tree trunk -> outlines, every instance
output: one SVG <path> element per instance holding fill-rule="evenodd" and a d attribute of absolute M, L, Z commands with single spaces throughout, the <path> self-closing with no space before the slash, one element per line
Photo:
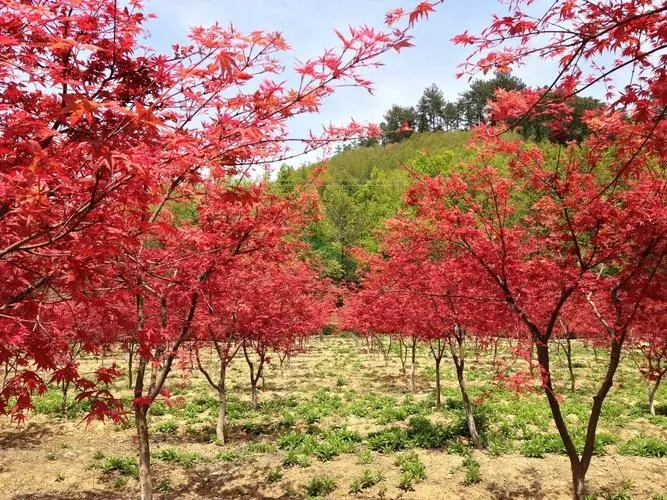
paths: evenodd
<path fill-rule="evenodd" d="M 227 404 L 226 389 L 224 386 L 224 381 L 222 381 L 220 387 L 218 391 L 219 405 L 218 419 L 216 429 L 216 437 L 220 444 L 226 444 L 227 440 L 227 433 L 226 410 Z"/>
<path fill-rule="evenodd" d="M 440 372 L 441 358 L 436 358 L 435 363 L 435 371 L 436 393 L 436 407 L 439 411 L 441 407 L 441 383 Z"/>
<path fill-rule="evenodd" d="M 651 390 L 650 389 L 648 395 L 649 411 L 651 416 L 654 417 L 656 416 L 655 407 L 654 397 L 655 395 L 655 391 Z"/>
<path fill-rule="evenodd" d="M 404 377 L 406 374 L 406 366 L 408 349 L 402 336 L 399 341 L 399 356 L 401 364 L 401 373 Z"/>
<path fill-rule="evenodd" d="M 576 389 L 575 384 L 576 386 L 576 381 L 572 361 L 572 350 L 570 334 L 568 333 L 566 336 L 566 357 L 570 380 L 570 390 L 574 393 Z"/>
<path fill-rule="evenodd" d="M 147 420 L 148 404 L 139 404 L 135 402 L 145 398 L 143 393 L 147 360 L 141 355 L 135 381 L 134 392 L 135 404 L 134 408 L 135 418 L 135 423 L 139 446 L 139 477 L 141 496 L 141 500 L 152 500 L 153 496 L 152 479 L 150 467 L 150 455 L 149 438 Z M 145 322 L 143 296 L 139 293 L 136 298 L 137 302 L 137 325 L 139 330 L 143 329 Z"/>
<path fill-rule="evenodd" d="M 257 397 L 257 384 L 263 373 L 264 359 L 264 355 L 265 353 L 263 349 L 259 353 L 260 359 L 256 372 L 255 370 L 255 366 L 251 359 L 244 341 L 242 348 L 243 347 L 244 356 L 249 367 L 250 371 L 251 397 L 251 403 L 253 410 L 256 410 L 258 406 Z"/>
<path fill-rule="evenodd" d="M 483 444 L 476 427 L 476 423 L 474 417 L 474 410 L 468 394 L 464 376 L 465 362 L 464 341 L 463 337 L 464 333 L 457 325 L 454 339 L 450 335 L 449 342 L 450 350 L 455 367 L 458 382 L 462 398 L 467 425 L 473 447 L 479 449 L 483 448 Z"/>
<path fill-rule="evenodd" d="M 550 358 L 547 341 L 537 341 L 535 343 L 537 353 L 538 363 L 542 377 L 542 385 L 549 404 L 553 419 L 566 450 L 570 462 L 571 472 L 573 483 L 572 488 L 573 498 L 576 500 L 583 500 L 585 497 L 585 471 L 582 466 L 578 453 L 571 438 L 562 414 L 559 402 L 553 389 L 550 368 Z"/>
<path fill-rule="evenodd" d="M 141 496 L 141 500 L 152 500 L 153 496 L 152 485 L 152 480 L 150 466 L 150 455 L 149 438 L 147 420 L 147 416 L 148 406 L 144 405 L 135 405 L 135 420 L 139 445 L 139 476 Z"/>
<path fill-rule="evenodd" d="M 410 388 L 411 392 L 415 392 L 416 388 L 416 383 L 415 379 L 416 375 L 416 347 L 417 343 L 416 338 L 412 338 L 411 355 L 411 365 L 410 384 Z"/>
<path fill-rule="evenodd" d="M 132 390 L 133 386 L 133 370 L 134 350 L 134 346 L 131 342 L 128 346 L 128 389 Z"/>
<path fill-rule="evenodd" d="M 658 360 L 657 369 L 658 369 L 657 376 L 653 379 L 653 384 L 651 387 L 651 381 L 647 376 L 646 378 L 648 398 L 649 411 L 651 416 L 654 417 L 656 416 L 655 403 L 655 396 L 661 384 L 663 378 L 667 372 L 667 367 L 661 369 L 660 364 L 663 355 L 662 354 Z"/>
<path fill-rule="evenodd" d="M 445 344 L 441 338 L 437 338 L 437 343 L 435 347 L 433 340 L 429 340 L 429 346 L 430 350 L 435 362 L 435 372 L 436 394 L 436 407 L 439 411 L 441 407 L 441 370 L 440 370 L 442 358 L 444 354 Z"/>
<path fill-rule="evenodd" d="M 475 448 L 479 449 L 483 448 L 483 444 L 477 430 L 475 421 L 473 408 L 467 390 L 463 374 L 463 366 L 457 366 L 456 371 L 459 385 L 462 396 L 466 420 L 472 443 Z"/>
<path fill-rule="evenodd" d="M 153 496 L 152 479 L 150 464 L 150 450 L 147 420 L 148 405 L 144 403 L 140 404 L 135 404 L 134 412 L 139 448 L 139 477 L 141 496 L 141 500 L 152 500 Z M 145 372 L 147 363 L 144 358 L 140 358 L 139 365 L 134 390 L 135 399 L 144 397 L 143 392 Z"/>
<path fill-rule="evenodd" d="M 70 383 L 69 381 L 63 381 L 62 391 L 61 414 L 62 419 L 66 419 L 67 415 L 67 399 L 68 391 Z"/>
<path fill-rule="evenodd" d="M 651 416 L 654 417 L 656 416 L 655 403 L 655 395 L 659 387 L 661 382 L 661 378 L 658 378 L 652 388 L 649 385 L 648 395 L 649 411 Z"/>
<path fill-rule="evenodd" d="M 562 415 L 559 402 L 553 389 L 549 364 L 549 354 L 547 342 L 536 342 L 538 361 L 543 378 L 544 391 L 549 403 L 553 418 L 567 452 L 570 462 L 573 481 L 573 498 L 577 500 L 583 500 L 585 496 L 585 477 L 593 455 L 596 433 L 603 404 L 606 397 L 613 384 L 613 379 L 619 365 L 623 342 L 626 335 L 620 335 L 618 339 L 612 337 L 610 354 L 605 377 L 593 399 L 593 403 L 588 421 L 583 452 L 579 455 L 574 445 Z"/>
<path fill-rule="evenodd" d="M 157 381 L 158 372 L 158 368 L 156 364 L 152 362 L 151 367 L 151 373 L 149 385 L 149 393 L 153 393 L 154 392 Z M 161 354 L 157 352 L 158 350 L 156 349 L 156 353 L 156 357 Z"/>
<path fill-rule="evenodd" d="M 571 465 L 572 472 L 573 490 L 573 500 L 586 500 L 587 496 L 586 493 L 585 478 L 585 474 L 582 474 L 579 465 L 575 466 Z"/>

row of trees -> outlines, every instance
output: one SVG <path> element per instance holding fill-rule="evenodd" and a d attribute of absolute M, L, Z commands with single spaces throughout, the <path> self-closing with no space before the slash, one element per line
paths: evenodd
<path fill-rule="evenodd" d="M 631 347 L 645 354 L 644 372 L 651 400 L 664 372 L 667 237 L 666 177 L 667 83 L 665 26 L 667 10 L 661 2 L 557 2 L 538 16 L 527 14 L 528 1 L 512 2 L 506 17 L 498 16 L 481 34 L 462 33 L 454 42 L 474 46 L 466 71 L 507 71 L 530 57 L 557 58 L 561 72 L 547 89 L 497 90 L 489 105 L 489 120 L 473 130 L 472 157 L 442 176 L 418 176 L 406 199 L 409 209 L 389 225 L 380 256 L 370 259 L 370 271 L 360 292 L 348 301 L 348 324 L 361 332 L 382 332 L 428 340 L 438 365 L 438 340 L 449 344 L 457 373 L 464 371 L 459 347 L 467 334 L 483 339 L 516 337 L 530 363 L 535 355 L 540 385 L 571 464 L 573 499 L 586 498 L 586 476 L 593 455 L 596 433 L 604 402 L 612 387 L 624 348 Z M 562 335 L 605 347 L 604 374 L 594 392 L 582 447 L 578 449 L 563 411 L 566 401 L 552 372 L 550 347 Z M 626 67 L 632 69 L 632 80 L 610 91 L 610 104 L 582 115 L 587 132 L 580 140 L 562 133 L 577 110 L 566 100 L 601 80 L 608 81 Z M 506 128 L 526 126 L 536 119 L 556 138 L 574 139 L 539 146 L 501 135 Z M 389 312 L 385 318 L 359 312 L 376 307 Z M 613 54 L 613 65 L 600 66 L 599 54 Z M 549 101 L 549 94 L 563 96 L 562 100 Z M 471 436 L 475 436 L 474 421 L 469 420 Z M 465 403 L 465 384 L 460 384 Z M 635 43 L 640 32 L 643 44 Z"/>
<path fill-rule="evenodd" d="M 603 402 L 610 388 L 624 348 L 644 356 L 639 364 L 647 383 L 650 412 L 655 415 L 653 398 L 664 374 L 667 323 L 665 313 L 665 260 L 667 256 L 664 171 L 645 167 L 654 161 L 649 152 L 643 166 L 638 161 L 623 180 L 613 181 L 613 175 L 629 158 L 623 155 L 591 171 L 592 145 L 584 150 L 572 144 L 565 153 L 557 148 L 529 148 L 521 141 L 509 142 L 487 132 L 477 138 L 485 144 L 475 161 L 436 177 L 423 177 L 406 197 L 410 208 L 401 216 L 388 222 L 379 253 L 365 258 L 368 271 L 357 292 L 347 298 L 342 326 L 367 336 L 388 335 L 412 350 L 414 375 L 414 353 L 417 342 L 427 342 L 435 364 L 436 400 L 440 405 L 440 369 L 445 351 L 449 351 L 456 373 L 473 446 L 483 447 L 474 420 L 475 408 L 468 393 L 464 374 L 466 341 L 473 338 L 477 347 L 496 345 L 501 338 L 520 343 L 514 354 L 525 356 L 528 368 L 537 365 L 540 383 L 554 415 L 554 421 L 571 461 L 576 495 L 581 497 Z M 571 336 L 609 352 L 606 375 L 594 397 L 583 451 L 575 448 L 571 432 L 562 416 L 564 382 L 551 379 L 550 345 Z M 514 373 L 514 379 L 532 380 L 532 369 Z M 574 379 L 568 381 L 574 391 Z"/>
<path fill-rule="evenodd" d="M 219 26 L 192 28 L 187 43 L 162 54 L 141 45 L 147 17 L 140 2 L 78 0 L 4 1 L 0 21 L 0 270 L 5 284 L 0 292 L 0 363 L 3 367 L 0 411 L 20 421 L 31 407 L 31 395 L 56 384 L 91 402 L 89 418 L 120 420 L 128 416 L 112 381 L 123 373 L 118 366 L 82 369 L 81 359 L 86 353 L 119 352 L 127 356 L 139 450 L 141 498 L 153 498 L 147 416 L 153 403 L 164 395 L 174 362 L 193 355 L 220 397 L 219 438 L 225 440 L 225 369 L 236 353 L 242 352 L 250 368 L 253 397 L 270 349 L 283 356 L 293 352 L 298 339 L 315 331 L 328 321 L 332 293 L 302 249 L 302 231 L 320 211 L 313 199 L 298 193 L 279 199 L 264 185 L 248 183 L 247 174 L 254 166 L 270 164 L 355 135 L 367 135 L 375 129 L 355 123 L 303 139 L 288 136 L 287 119 L 315 110 L 339 85 L 367 87 L 371 84 L 358 73 L 387 51 L 409 46 L 409 28 L 427 12 L 423 8 L 391 18 L 406 25 L 382 32 L 365 26 L 338 34 L 342 45 L 294 67 L 295 87 L 287 86 L 279 58 L 289 47 L 280 33 L 256 32 L 247 34 Z M 215 373 L 197 356 L 211 348 L 219 361 Z"/>
<path fill-rule="evenodd" d="M 409 46 L 409 28 L 441 1 L 421 2 L 411 13 L 397 9 L 387 14 L 387 32 L 365 27 L 338 34 L 343 47 L 296 66 L 297 86 L 288 88 L 277 58 L 288 47 L 280 34 L 257 32 L 246 35 L 218 26 L 192 29 L 189 42 L 164 55 L 139 46 L 146 17 L 139 3 L 84 0 L 32 2 L 5 0 L 0 25 L 0 214 L 0 363 L 4 364 L 0 409 L 21 420 L 34 392 L 44 392 L 50 382 L 61 384 L 92 400 L 90 418 L 123 419 L 126 411 L 110 383 L 122 373 L 115 365 L 82 374 L 79 363 L 81 354 L 122 348 L 132 362 L 133 413 L 138 437 L 142 499 L 152 498 L 147 414 L 164 390 L 173 365 L 180 358 L 212 349 L 219 360 L 216 373 L 200 362 L 222 403 L 218 434 L 224 439 L 225 370 L 233 356 L 242 351 L 250 367 L 251 387 L 256 388 L 269 349 L 284 355 L 294 349 L 295 340 L 321 326 L 331 305 L 327 284 L 318 281 L 298 242 L 318 210 L 297 191 L 283 198 L 241 180 L 250 167 L 282 160 L 301 151 L 288 150 L 287 119 L 313 110 L 340 85 L 369 86 L 359 73 L 387 51 Z M 600 6 L 574 0 L 554 5 L 538 18 L 528 17 L 518 0 L 481 35 L 461 34 L 455 42 L 474 45 L 470 67 L 503 73 L 532 55 L 559 59 L 562 72 L 548 90 L 503 90 L 489 108 L 491 120 L 477 128 L 471 156 L 457 175 L 416 178 L 400 240 L 414 281 L 399 286 L 400 304 L 416 303 L 425 317 L 392 315 L 404 330 L 435 339 L 434 351 L 442 351 L 433 332 L 443 331 L 453 353 L 460 352 L 465 335 L 510 331 L 535 348 L 544 392 L 571 462 L 575 498 L 582 499 L 602 404 L 612 385 L 624 344 L 637 337 L 657 356 L 663 330 L 666 244 L 665 195 L 667 75 L 664 52 L 667 8 L 656 2 L 617 1 Z M 584 448 L 579 454 L 565 422 L 550 370 L 549 345 L 561 323 L 607 346 L 606 374 L 593 401 Z M 633 79 L 617 96 L 624 113 L 607 107 L 583 117 L 590 134 L 580 142 L 552 148 L 501 139 L 499 131 L 537 119 L 556 140 L 574 115 L 567 99 L 619 69 L 631 67 Z M 299 142 L 304 151 L 378 130 L 354 123 Z M 617 51 L 614 66 L 594 75 L 598 54 Z M 469 305 L 470 294 L 479 299 L 476 309 Z"/>
<path fill-rule="evenodd" d="M 470 130 L 481 124 L 487 123 L 491 119 L 488 104 L 496 99 L 495 92 L 499 89 L 510 91 L 526 89 L 526 84 L 517 77 L 505 72 L 496 72 L 493 78 L 485 80 L 478 79 L 472 82 L 469 89 L 461 93 L 457 100 L 448 101 L 435 83 L 425 89 L 415 106 L 394 105 L 386 111 L 381 127 L 382 131 L 381 144 L 388 144 L 403 141 L 415 132 L 426 132 L 464 130 Z M 602 102 L 591 97 L 572 96 L 544 87 L 541 91 L 545 97 L 535 111 L 544 113 L 548 108 L 556 103 L 570 102 L 574 111 L 570 117 L 569 122 L 559 133 L 555 133 L 546 125 L 545 120 L 534 116 L 522 118 L 523 125 L 519 131 L 524 137 L 537 141 L 549 140 L 553 142 L 565 143 L 571 140 L 581 141 L 589 132 L 583 120 L 584 112 L 601 107 Z M 365 140 L 359 143 L 365 146 L 377 144 L 380 140 Z"/>

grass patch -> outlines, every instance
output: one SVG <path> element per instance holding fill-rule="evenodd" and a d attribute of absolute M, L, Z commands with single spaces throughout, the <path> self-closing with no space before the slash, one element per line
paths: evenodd
<path fill-rule="evenodd" d="M 138 463 L 135 457 L 131 457 L 109 456 L 102 460 L 96 460 L 89 465 L 90 468 L 99 469 L 106 473 L 116 472 L 123 476 L 138 478 Z"/>
<path fill-rule="evenodd" d="M 426 473 L 425 466 L 415 451 L 410 451 L 404 453 L 398 454 L 395 461 L 395 465 L 399 467 L 402 473 L 398 486 L 398 488 L 404 491 L 414 491 L 414 484 L 424 480 L 426 477 Z"/>
<path fill-rule="evenodd" d="M 182 451 L 172 448 L 165 448 L 151 453 L 151 458 L 173 463 L 186 467 L 188 467 L 204 459 L 199 453 L 193 452 Z"/>
<path fill-rule="evenodd" d="M 640 436 L 635 438 L 634 438 L 618 447 L 618 452 L 622 455 L 661 458 L 667 456 L 667 442 L 653 437 Z"/>
<path fill-rule="evenodd" d="M 336 487 L 336 482 L 334 478 L 330 476 L 325 475 L 321 476 L 316 476 L 310 479 L 310 481 L 305 485 L 305 489 L 308 496 L 313 497 L 322 497 L 334 491 Z"/>
<path fill-rule="evenodd" d="M 463 482 L 463 484 L 467 486 L 470 485 L 475 484 L 481 481 L 480 464 L 474 457 L 472 453 L 468 453 L 464 458 L 462 465 L 465 471 L 465 476 Z"/>
<path fill-rule="evenodd" d="M 373 472 L 372 470 L 368 469 L 364 469 L 361 475 L 353 480 L 350 485 L 349 492 L 351 494 L 361 493 L 365 489 L 370 488 L 384 481 L 385 477 L 382 471 Z"/>

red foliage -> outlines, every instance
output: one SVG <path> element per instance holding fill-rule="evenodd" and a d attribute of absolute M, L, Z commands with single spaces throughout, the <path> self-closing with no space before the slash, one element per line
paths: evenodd
<path fill-rule="evenodd" d="M 326 50 L 321 56 L 295 65 L 299 83 L 292 89 L 285 85 L 277 55 L 289 48 L 280 33 L 255 32 L 247 34 L 219 26 L 192 28 L 187 44 L 173 46 L 173 52 L 163 55 L 139 44 L 147 17 L 139 0 L 122 6 L 112 1 L 77 0 L 33 2 L 5 0 L 0 25 L 0 233 L 0 273 L 5 281 L 0 297 L 0 361 L 9 372 L 0 394 L 0 411 L 12 396 L 21 397 L 14 409 L 29 408 L 29 391 L 45 389 L 42 380 L 31 378 L 32 368 L 58 371 L 57 379 L 78 377 L 70 356 L 62 357 L 64 344 L 95 351 L 118 342 L 137 343 L 140 357 L 151 360 L 157 351 L 168 359 L 173 352 L 169 344 L 187 339 L 204 283 L 215 269 L 223 269 L 234 255 L 254 252 L 282 237 L 281 222 L 252 234 L 251 218 L 238 218 L 234 230 L 218 233 L 215 227 L 247 203 L 261 207 L 262 192 L 222 187 L 232 175 L 243 176 L 252 166 L 268 164 L 356 134 L 377 131 L 353 122 L 350 127 L 329 127 L 321 134 L 301 139 L 302 150 L 291 149 L 285 120 L 300 114 L 317 111 L 323 99 L 340 87 L 352 85 L 370 89 L 370 82 L 359 75 L 361 69 L 378 65 L 377 58 L 388 51 L 408 46 L 410 25 L 431 10 L 422 4 L 403 26 L 381 31 L 366 26 L 350 28 L 348 35 L 339 35 L 343 47 Z M 173 202 L 201 203 L 201 227 L 187 226 L 168 213 Z M 279 217 L 279 204 L 268 205 L 266 217 Z M 171 318 L 164 325 L 160 312 L 166 299 Z M 146 317 L 136 319 L 139 296 Z M 87 324 L 81 311 L 90 311 L 94 320 Z"/>

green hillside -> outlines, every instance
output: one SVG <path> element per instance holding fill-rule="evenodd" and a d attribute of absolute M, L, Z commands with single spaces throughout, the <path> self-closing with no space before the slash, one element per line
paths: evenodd
<path fill-rule="evenodd" d="M 314 172 L 322 165 L 312 165 L 296 169 L 286 166 L 281 169 L 275 184 L 276 190 L 285 195 L 300 185 L 316 187 L 324 209 L 325 219 L 313 225 L 309 240 L 315 253 L 319 254 L 323 261 L 326 275 L 338 280 L 355 280 L 356 264 L 350 252 L 355 246 L 373 250 L 377 249 L 376 231 L 381 227 L 384 220 L 396 214 L 401 206 L 403 196 L 411 183 L 411 175 L 433 175 L 452 170 L 468 153 L 465 147 L 470 135 L 467 131 L 417 133 L 402 142 L 366 147 L 358 147 L 340 152 L 329 160 L 325 170 L 314 179 Z"/>

